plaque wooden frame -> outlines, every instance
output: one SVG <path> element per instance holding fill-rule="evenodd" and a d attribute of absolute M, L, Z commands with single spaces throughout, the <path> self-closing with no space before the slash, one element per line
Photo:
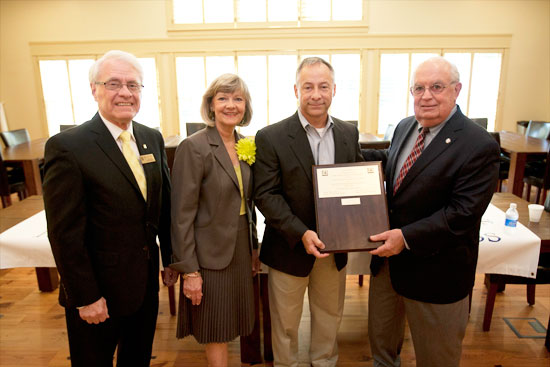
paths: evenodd
<path fill-rule="evenodd" d="M 369 236 L 389 230 L 388 208 L 386 198 L 382 165 L 380 161 L 372 161 L 364 162 L 325 165 L 313 165 L 312 172 L 315 201 L 315 210 L 317 226 L 317 234 L 326 247 L 319 252 L 326 253 L 364 251 L 372 250 L 382 245 L 382 242 L 371 242 Z M 343 205 L 342 199 L 351 197 L 335 197 L 319 198 L 319 191 L 318 174 L 324 168 L 359 166 L 370 166 L 374 165 L 378 167 L 380 191 L 380 195 L 355 195 L 350 198 L 361 203 L 353 205 Z"/>

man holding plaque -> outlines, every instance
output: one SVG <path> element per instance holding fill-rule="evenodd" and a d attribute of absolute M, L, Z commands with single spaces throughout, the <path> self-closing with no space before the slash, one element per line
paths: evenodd
<path fill-rule="evenodd" d="M 480 222 L 496 186 L 499 164 L 499 146 L 487 132 L 463 115 L 456 103 L 461 87 L 457 68 L 442 57 L 435 57 L 420 64 L 413 75 L 411 93 L 414 98 L 415 115 L 402 120 L 396 128 L 387 156 L 385 173 L 390 224 L 390 230 L 370 237 L 374 241 L 386 241 L 383 245 L 372 252 L 371 273 L 369 296 L 369 337 L 375 366 L 399 366 L 401 346 L 403 342 L 406 316 L 410 328 L 418 366 L 459 366 L 463 339 L 468 319 L 468 296 L 473 287 L 478 253 Z M 371 158 L 376 159 L 377 152 L 371 151 Z"/>
<path fill-rule="evenodd" d="M 297 70 L 294 90 L 299 102 L 299 109 L 293 116 L 262 129 L 256 135 L 257 156 L 254 168 L 256 205 L 266 218 L 266 227 L 261 247 L 260 260 L 269 267 L 269 300 L 271 313 L 274 366 L 298 366 L 298 331 L 306 287 L 308 291 L 311 316 L 311 338 L 310 357 L 312 366 L 335 366 L 338 359 L 336 336 L 342 316 L 345 290 L 345 266 L 347 262 L 347 254 L 322 254 L 318 251 L 326 246 L 317 236 L 312 175 L 312 166 L 318 164 L 330 164 L 362 161 L 358 143 L 358 129 L 353 125 L 329 116 L 328 111 L 335 92 L 334 71 L 331 65 L 321 58 L 311 57 L 303 60 Z"/>

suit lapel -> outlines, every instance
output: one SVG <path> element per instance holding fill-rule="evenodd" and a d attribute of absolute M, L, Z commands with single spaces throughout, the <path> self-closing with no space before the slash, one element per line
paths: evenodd
<path fill-rule="evenodd" d="M 221 137 L 215 127 L 208 127 L 206 132 L 209 143 L 211 146 L 215 157 L 225 173 L 229 176 L 234 183 L 238 190 L 239 188 L 238 180 L 236 174 L 236 173 Z"/>
<path fill-rule="evenodd" d="M 405 143 L 415 127 L 416 127 L 416 120 L 413 116 L 404 122 L 403 130 L 406 132 L 403 134 L 395 134 L 392 140 L 391 145 L 391 150 L 396 153 L 391 155 L 387 164 L 386 174 L 387 178 L 387 182 L 391 183 L 388 188 L 388 193 L 390 188 L 393 193 L 393 186 L 394 178 L 398 173 L 396 170 L 396 166 L 399 155 Z M 407 155 L 410 153 L 408 151 Z"/>
<path fill-rule="evenodd" d="M 100 148 L 105 154 L 116 166 L 127 179 L 129 182 L 139 194 L 139 196 L 143 198 L 135 177 L 116 142 L 110 132 L 104 124 L 98 113 L 93 117 L 92 131 L 99 135 L 97 137 L 96 142 Z"/>
<path fill-rule="evenodd" d="M 448 149 L 459 137 L 459 133 L 463 127 L 463 116 L 459 109 L 445 125 L 437 135 L 425 149 L 413 165 L 403 180 L 396 194 L 406 189 L 407 186 L 412 183 L 417 176 L 422 173 L 425 168 L 429 166 L 432 161 L 436 159 Z"/>
<path fill-rule="evenodd" d="M 299 120 L 297 112 L 289 122 L 288 131 L 289 143 L 290 147 L 303 169 L 310 182 L 312 182 L 312 166 L 315 164 L 312 151 L 305 131 Z"/>
<path fill-rule="evenodd" d="M 340 123 L 333 119 L 334 123 L 333 128 L 333 136 L 335 147 L 335 164 L 342 163 L 346 163 L 350 161 L 347 158 L 346 152 L 348 151 L 347 145 L 348 145 L 347 137 Z"/>
<path fill-rule="evenodd" d="M 250 167 L 246 162 L 242 161 L 239 160 L 243 185 L 244 198 L 249 198 L 251 195 L 251 191 L 249 187 L 250 185 L 251 175 L 251 171 Z M 244 137 L 238 134 L 237 135 L 237 142 Z"/>
<path fill-rule="evenodd" d="M 147 139 L 147 135 L 143 127 L 135 122 L 133 122 L 133 131 L 140 156 L 146 155 L 150 154 L 154 156 L 155 161 L 160 160 L 160 157 L 155 157 L 152 150 L 153 142 Z M 154 192 L 154 186 L 153 188 L 154 181 L 155 165 L 152 161 L 151 163 L 143 164 L 144 173 L 146 178 L 147 190 L 147 198 L 151 198 Z"/>

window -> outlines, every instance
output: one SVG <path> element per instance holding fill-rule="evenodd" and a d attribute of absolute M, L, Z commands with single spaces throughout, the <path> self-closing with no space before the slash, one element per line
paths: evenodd
<path fill-rule="evenodd" d="M 92 95 L 88 79 L 89 71 L 95 60 L 91 59 L 63 59 L 61 60 L 40 60 L 39 65 L 45 109 L 49 135 L 54 135 L 60 131 L 60 125 L 80 124 L 90 119 L 97 111 L 97 104 Z M 160 115 L 156 67 L 154 58 L 139 58 L 144 71 L 144 86 L 142 93 L 140 112 L 136 115 L 135 120 L 148 126 L 156 128 L 160 127 Z"/>
<path fill-rule="evenodd" d="M 237 26 L 242 23 L 289 22 L 293 25 L 301 25 L 297 22 L 361 21 L 363 17 L 363 0 L 172 0 L 173 20 L 175 24 L 210 24 L 223 23 Z"/>
<path fill-rule="evenodd" d="M 484 117 L 488 118 L 488 130 L 493 131 L 495 126 L 502 57 L 502 51 L 498 52 L 450 52 L 386 53 L 381 54 L 380 61 L 379 105 L 378 118 L 378 133 L 382 135 L 390 124 L 396 125 L 403 118 L 414 114 L 414 100 L 408 89 L 412 73 L 421 62 L 433 56 L 442 55 L 456 65 L 458 69 L 462 86 L 457 102 L 464 114 L 472 118 Z"/>
<path fill-rule="evenodd" d="M 298 105 L 294 90 L 296 68 L 302 59 L 314 55 L 310 54 L 248 55 L 240 55 L 232 56 L 176 57 L 177 84 L 180 125 L 179 131 L 182 136 L 186 132 L 185 123 L 190 122 L 201 122 L 200 109 L 203 94 L 213 79 L 226 72 L 238 73 L 248 86 L 252 99 L 253 115 L 250 125 L 239 130 L 243 134 L 247 136 L 254 136 L 259 129 L 288 117 L 296 111 Z M 330 113 L 336 117 L 345 120 L 359 120 L 360 77 L 360 54 L 356 54 L 315 54 L 331 62 L 335 69 L 336 95 L 333 100 Z"/>

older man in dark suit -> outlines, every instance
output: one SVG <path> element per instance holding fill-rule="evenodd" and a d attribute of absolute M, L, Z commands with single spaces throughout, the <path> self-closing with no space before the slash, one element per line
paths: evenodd
<path fill-rule="evenodd" d="M 163 139 L 160 133 L 132 120 L 139 110 L 143 75 L 141 67 L 133 55 L 120 51 L 110 51 L 97 61 L 90 70 L 90 83 L 93 95 L 98 104 L 99 112 L 90 121 L 52 137 L 46 144 L 45 161 L 44 198 L 49 238 L 61 279 L 59 302 L 65 309 L 72 366 L 112 366 L 114 351 L 118 347 L 117 366 L 149 366 L 158 310 L 159 250 L 156 241 L 157 235 L 160 240 L 163 264 L 169 265 L 171 256 L 170 231 L 170 184 Z M 169 285 L 175 282 L 177 273 L 167 268 L 165 280 Z"/>
<path fill-rule="evenodd" d="M 293 116 L 260 130 L 256 136 L 257 154 L 254 166 L 256 203 L 266 219 L 266 228 L 263 238 L 260 256 L 261 261 L 269 266 L 269 296 L 272 324 L 272 335 L 275 366 L 298 366 L 298 330 L 306 287 L 308 291 L 311 316 L 311 336 L 310 357 L 312 366 L 335 366 L 338 358 L 336 336 L 342 315 L 345 289 L 345 267 L 347 260 L 346 254 L 329 255 L 318 252 L 325 247 L 317 235 L 312 177 L 312 166 L 316 164 L 329 164 L 361 161 L 357 127 L 327 115 L 335 91 L 334 72 L 330 64 L 319 58 L 308 58 L 303 60 L 297 71 L 295 93 L 299 101 L 299 109 Z"/>
<path fill-rule="evenodd" d="M 372 241 L 385 241 L 384 245 L 373 251 L 371 266 L 372 273 L 369 292 L 369 337 L 375 366 L 400 366 L 399 355 L 404 338 L 405 316 L 409 323 L 418 366 L 459 366 L 462 342 L 468 318 L 468 296 L 473 287 L 478 253 L 478 243 L 481 218 L 491 199 L 498 177 L 499 147 L 493 138 L 482 128 L 463 115 L 456 103 L 461 87 L 457 68 L 440 56 L 421 63 L 414 74 L 411 93 L 414 98 L 415 115 L 402 120 L 396 128 L 389 151 L 385 172 L 391 230 L 371 237 Z M 376 158 L 376 152 L 370 152 L 372 160 Z"/>

